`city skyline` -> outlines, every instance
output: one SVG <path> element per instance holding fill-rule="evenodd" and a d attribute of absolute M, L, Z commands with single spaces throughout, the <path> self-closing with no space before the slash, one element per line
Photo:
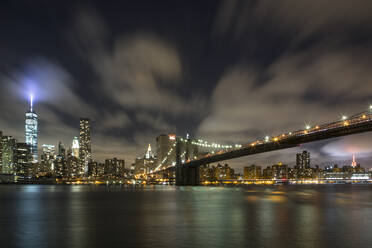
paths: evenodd
<path fill-rule="evenodd" d="M 176 165 L 176 156 L 175 152 L 176 140 L 189 140 L 186 146 L 182 146 L 180 153 L 180 163 L 186 162 L 186 158 L 195 159 L 208 153 L 212 155 L 220 149 L 233 149 L 248 145 L 253 146 L 259 143 L 258 139 L 252 143 L 244 144 L 224 145 L 201 140 L 195 137 L 191 138 L 188 134 L 184 137 L 173 134 L 160 134 L 156 139 L 156 154 L 152 153 L 150 142 L 146 152 L 136 157 L 132 166 L 141 166 L 133 170 L 138 172 L 138 168 L 142 167 L 145 171 L 142 173 L 148 173 L 168 165 Z M 71 156 L 76 158 L 81 164 L 80 173 L 87 174 L 89 170 L 89 163 L 96 163 L 101 161 L 96 161 L 92 158 L 91 147 L 91 120 L 87 118 L 80 118 L 79 129 L 79 138 L 74 135 L 71 147 L 68 147 L 67 154 L 62 142 L 58 141 L 58 154 L 55 153 L 55 145 L 42 144 L 41 148 L 41 164 L 40 166 L 41 172 L 49 171 L 54 174 L 58 169 L 54 166 L 58 160 L 56 156 L 60 156 L 64 160 Z M 31 162 L 38 163 L 38 149 L 37 139 L 38 135 L 37 120 L 37 116 L 33 108 L 33 94 L 30 94 L 30 108 L 26 113 L 25 143 L 30 150 Z M 305 150 L 301 153 L 297 153 L 294 168 L 304 169 L 305 168 L 310 169 L 311 165 L 310 160 L 310 154 Z M 354 115 L 357 121 L 363 120 L 367 120 L 367 116 L 372 112 L 372 104 L 364 114 Z M 319 126 L 307 124 L 301 133 L 307 134 L 310 132 L 319 130 Z M 278 136 L 266 136 L 261 142 L 278 142 L 285 134 Z M 343 126 L 349 125 L 351 120 L 346 116 L 342 116 L 340 122 Z M 337 161 L 331 161 L 324 165 L 325 168 L 333 167 L 338 165 Z M 354 168 L 358 165 L 355 160 L 355 153 L 352 157 L 351 167 Z M 208 149 L 203 151 L 199 149 L 204 147 L 212 147 L 212 150 Z M 14 146 L 20 144 L 23 148 L 23 143 L 15 143 L 14 142 Z M 138 164 L 138 161 L 144 161 L 142 166 Z M 348 167 L 347 162 L 340 165 Z M 268 161 L 266 165 L 277 161 Z M 112 160 L 106 157 L 104 161 Z M 329 127 L 323 127 L 326 131 Z M 286 135 L 292 135 L 291 131 Z M 278 164 L 282 165 L 283 163 L 279 161 Z M 239 172 L 243 168 L 238 168 Z M 123 161 L 123 170 L 125 164 Z M 319 163 L 314 165 L 318 167 Z M 12 135 L 8 137 L 12 139 Z M 36 138 L 36 142 L 32 141 Z M 115 155 L 113 159 L 117 159 Z M 292 161 L 287 164 L 292 164 Z M 5 172 L 7 171 L 5 166 Z"/>
<path fill-rule="evenodd" d="M 143 3 L 117 3 L 103 8 L 99 2 L 92 1 L 88 6 L 71 5 L 71 11 L 51 13 L 40 11 L 46 3 L 31 5 L 24 2 L 25 10 L 20 20 L 10 11 L 2 12 L 4 37 L 8 37 L 0 51 L 4 56 L 0 64 L 0 112 L 0 129 L 7 135 L 12 135 L 22 142 L 24 134 L 24 111 L 27 107 L 28 93 L 34 92 L 39 124 L 39 144 L 70 144 L 74 136 L 79 137 L 79 117 L 86 117 L 92 119 L 92 152 L 98 161 L 115 156 L 131 161 L 142 155 L 149 143 L 156 148 L 155 137 L 162 133 L 196 137 L 220 143 L 243 143 L 277 133 L 302 128 L 306 125 L 335 120 L 364 109 L 371 104 L 372 94 L 369 56 L 371 52 L 369 32 L 372 20 L 361 0 L 351 8 L 346 4 L 340 4 L 338 11 L 329 13 L 316 8 L 317 4 L 326 9 L 330 4 L 319 1 L 307 2 L 304 7 L 295 5 L 302 18 L 284 14 L 290 3 L 268 6 L 264 3 L 247 4 L 241 1 L 204 1 L 195 12 L 192 3 L 169 4 L 148 2 L 154 11 L 150 13 Z M 363 166 L 372 166 L 372 135 L 367 133 L 309 144 L 298 148 L 229 161 L 236 169 L 248 164 L 268 164 L 279 161 L 293 165 L 293 155 L 304 149 L 311 151 L 313 161 L 321 165 L 342 161 L 348 165 L 354 153 Z M 141 21 L 140 28 L 128 17 L 133 10 L 140 10 Z M 313 23 L 308 13 L 319 16 L 325 22 Z M 342 19 L 342 27 L 334 28 L 346 12 L 351 18 Z M 33 34 L 28 36 L 26 45 L 20 37 L 26 37 L 28 29 L 33 29 Z M 6 3 L 8 9 L 18 9 L 16 4 Z M 259 30 L 251 24 L 253 20 L 261 25 Z M 349 35 L 355 26 L 361 31 Z M 268 7 L 268 11 L 265 15 L 259 10 Z M 284 23 L 277 22 L 278 18 L 285 18 Z M 249 22 L 244 16 L 252 16 Z M 169 17 L 174 21 L 168 24 Z M 50 23 L 45 26 L 38 23 Z"/>

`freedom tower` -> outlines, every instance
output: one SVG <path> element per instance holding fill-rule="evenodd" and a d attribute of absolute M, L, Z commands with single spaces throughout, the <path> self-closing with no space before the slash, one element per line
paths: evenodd
<path fill-rule="evenodd" d="M 33 107 L 33 96 L 31 93 L 30 98 L 30 110 L 26 112 L 25 117 L 25 141 L 30 147 L 30 149 L 32 157 L 32 163 L 37 163 L 38 161 L 38 117 L 36 113 L 34 112 Z"/>

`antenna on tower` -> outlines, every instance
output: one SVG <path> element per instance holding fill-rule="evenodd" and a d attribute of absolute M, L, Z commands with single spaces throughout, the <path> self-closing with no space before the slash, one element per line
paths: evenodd
<path fill-rule="evenodd" d="M 30 109 L 32 113 L 33 110 L 33 95 L 31 92 L 30 97 Z"/>

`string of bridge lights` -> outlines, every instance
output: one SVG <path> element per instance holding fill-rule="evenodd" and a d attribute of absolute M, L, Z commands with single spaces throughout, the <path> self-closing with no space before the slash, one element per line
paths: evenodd
<path fill-rule="evenodd" d="M 231 149 L 236 148 L 241 148 L 242 146 L 241 144 L 229 145 L 223 145 L 216 143 L 210 143 L 207 141 L 200 139 L 196 140 L 191 140 L 191 144 L 194 145 L 202 147 L 213 148 Z M 174 142 L 173 146 L 168 152 L 166 156 L 162 161 L 157 167 L 155 170 L 156 171 L 161 167 L 162 167 L 167 160 L 168 160 L 168 156 L 172 153 L 173 149 L 176 145 Z M 286 137 L 287 135 L 291 136 L 292 132 L 287 133 L 289 134 L 283 134 L 277 137 L 274 136 L 273 141 L 275 142 L 279 141 L 279 137 Z M 348 125 L 348 118 L 346 115 L 342 115 L 340 120 L 344 121 L 344 125 Z M 179 139 L 181 142 L 186 143 L 190 142 L 189 136 L 187 133 L 187 137 L 186 139 L 182 138 Z M 305 126 L 305 134 L 309 133 L 308 132 L 312 127 L 311 125 L 307 124 Z M 265 136 L 263 141 L 267 143 L 271 141 L 271 136 Z M 253 146 L 257 143 L 259 143 L 259 140 L 252 143 L 251 142 L 251 146 Z M 366 113 L 364 114 L 363 114 L 361 118 L 366 119 L 367 117 Z M 369 108 L 370 112 L 372 112 L 372 105 L 370 105 Z M 186 152 L 185 150 L 184 152 L 181 156 L 181 157 L 185 156 Z M 315 126 L 314 129 L 319 129 L 319 126 Z M 175 165 L 175 162 L 173 162 L 172 165 Z M 182 162 L 184 163 L 184 159 Z M 213 150 L 212 153 L 214 153 Z"/>
<path fill-rule="evenodd" d="M 235 148 L 239 148 L 243 146 L 241 144 L 229 145 L 224 145 L 216 143 L 210 143 L 207 141 L 201 139 L 197 139 L 199 140 L 193 141 L 195 140 L 191 141 L 191 144 L 196 145 L 201 147 L 214 148 L 230 149 Z M 180 141 L 187 142 L 187 140 L 180 139 L 182 140 Z"/>

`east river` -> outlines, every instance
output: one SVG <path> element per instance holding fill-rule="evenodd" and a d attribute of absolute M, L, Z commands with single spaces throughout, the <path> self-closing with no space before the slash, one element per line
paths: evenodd
<path fill-rule="evenodd" d="M 372 185 L 261 186 L 231 187 L 202 187 L 148 186 L 141 187 L 73 185 L 0 185 L 0 247 L 145 247 L 284 247 L 372 247 Z"/>

